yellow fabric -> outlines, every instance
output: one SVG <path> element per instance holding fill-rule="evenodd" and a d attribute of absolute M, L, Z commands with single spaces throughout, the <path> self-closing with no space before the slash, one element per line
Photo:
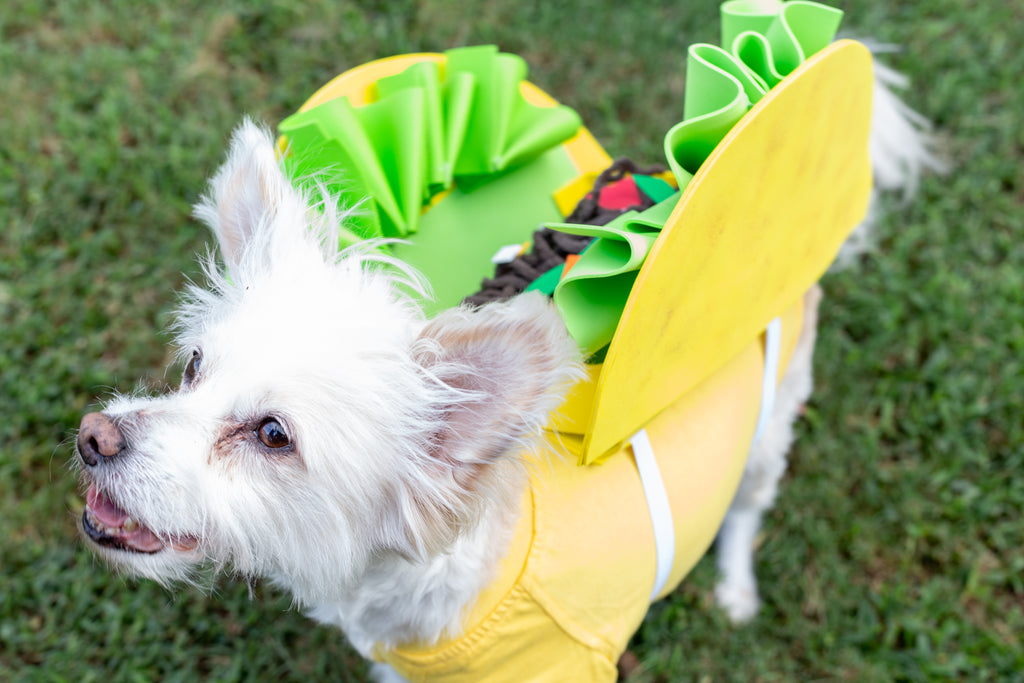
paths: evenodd
<path fill-rule="evenodd" d="M 378 654 L 410 681 L 465 682 L 615 681 L 617 661 L 647 611 L 655 574 L 654 533 L 631 450 L 627 446 L 600 466 L 582 467 L 575 465 L 582 437 L 551 433 L 550 448 L 532 463 L 531 486 L 523 500 L 523 514 L 496 578 L 466 615 L 464 635 L 432 646 L 407 646 Z M 670 500 L 676 533 L 676 553 L 670 578 L 660 598 L 675 588 L 710 545 L 739 483 L 759 411 L 763 356 L 762 342 L 756 339 L 724 366 L 662 412 L 646 426 Z M 801 301 L 783 315 L 782 369 L 792 355 L 802 320 Z"/>

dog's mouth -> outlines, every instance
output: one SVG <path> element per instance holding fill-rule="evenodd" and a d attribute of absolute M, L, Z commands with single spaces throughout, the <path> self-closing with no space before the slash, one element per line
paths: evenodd
<path fill-rule="evenodd" d="M 102 547 L 138 553 L 151 554 L 159 552 L 169 547 L 179 550 L 190 550 L 195 548 L 198 543 L 194 537 L 176 537 L 171 541 L 165 540 L 125 512 L 94 484 L 89 487 L 86 497 L 86 505 L 82 515 L 82 529 L 89 539 Z"/>

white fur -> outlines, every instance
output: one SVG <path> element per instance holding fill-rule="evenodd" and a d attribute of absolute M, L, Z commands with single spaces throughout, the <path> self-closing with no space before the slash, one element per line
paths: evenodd
<path fill-rule="evenodd" d="M 530 446 L 581 370 L 575 347 L 549 302 L 535 294 L 471 311 L 457 308 L 426 321 L 406 293 L 424 285 L 400 263 L 380 254 L 377 243 L 338 251 L 337 230 L 346 217 L 325 193 L 310 197 L 295 189 L 279 169 L 270 134 L 246 120 L 235 134 L 228 157 L 195 212 L 216 234 L 226 264 L 223 271 L 210 256 L 206 261 L 207 287 L 192 286 L 181 307 L 176 332 L 182 359 L 199 358 L 198 372 L 176 392 L 157 397 L 117 396 L 104 409 L 125 437 L 126 449 L 91 466 L 79 463 L 82 475 L 168 545 L 160 553 L 140 554 L 95 547 L 115 564 L 161 581 L 197 580 L 203 567 L 230 568 L 243 575 L 267 577 L 288 589 L 314 619 L 341 627 L 361 653 L 407 641 L 431 642 L 456 631 L 464 609 L 490 580 L 513 527 L 526 478 L 518 454 Z M 816 290 L 808 294 L 808 326 L 781 387 L 770 427 L 752 452 L 743 481 L 720 534 L 718 601 L 737 622 L 753 617 L 758 604 L 752 552 L 761 517 L 774 500 L 799 407 L 810 395 Z M 935 165 L 917 116 L 884 94 L 877 100 L 876 123 L 900 134 L 876 133 L 871 147 L 879 186 L 913 188 L 920 169 Z M 279 421 L 292 441 L 285 451 L 269 449 L 256 439 L 256 427 L 267 417 Z M 396 680 L 393 670 L 377 665 L 380 680 Z M 880 70 L 882 90 L 892 73 Z"/>
<path fill-rule="evenodd" d="M 873 62 L 874 69 L 873 104 L 869 151 L 873 175 L 873 185 L 867 214 L 842 245 L 834 266 L 840 269 L 850 265 L 856 257 L 868 251 L 874 246 L 876 238 L 876 225 L 881 213 L 879 203 L 883 192 L 896 192 L 906 201 L 916 193 L 921 177 L 925 172 L 944 173 L 948 168 L 936 150 L 937 144 L 931 133 L 929 121 L 898 98 L 895 91 L 907 89 L 909 82 L 905 76 L 885 65 L 876 58 Z M 868 42 L 868 45 L 874 54 L 894 51 L 892 47 Z"/>
<path fill-rule="evenodd" d="M 135 572 L 163 581 L 189 579 L 198 563 L 231 568 L 242 574 L 269 577 L 285 587 L 319 620 L 341 626 L 364 655 L 372 644 L 435 639 L 456 626 L 461 610 L 489 579 L 525 483 L 523 468 L 512 456 L 529 446 L 580 371 L 578 353 L 553 307 L 538 294 L 472 311 L 456 309 L 427 322 L 402 292 L 411 285 L 401 265 L 361 248 L 337 252 L 332 209 L 319 212 L 286 181 L 275 163 L 269 134 L 246 121 L 237 132 L 228 159 L 196 213 L 213 227 L 225 251 L 227 274 L 208 261 L 209 289 L 193 287 L 180 312 L 177 340 L 184 358 L 201 349 L 201 366 L 195 382 L 160 398 L 118 396 L 104 408 L 124 433 L 130 447 L 125 454 L 83 470 L 84 477 L 112 495 L 123 509 L 166 540 L 197 538 L 198 548 L 147 555 L 97 548 L 104 555 Z M 232 444 L 217 446 L 226 436 L 266 416 L 276 416 L 295 440 L 295 453 L 281 456 L 259 449 L 248 428 Z"/>
<path fill-rule="evenodd" d="M 716 545 L 720 579 L 715 589 L 716 600 L 734 623 L 745 623 L 757 614 L 759 602 L 753 555 L 763 515 L 773 505 L 780 481 L 786 470 L 786 457 L 793 440 L 792 426 L 803 403 L 809 398 L 812 388 L 812 361 L 817 304 L 821 295 L 816 287 L 807 295 L 807 314 L 804 333 L 780 387 L 771 423 L 760 441 L 752 447 L 739 488 L 720 530 Z M 928 121 L 901 101 L 892 90 L 907 88 L 907 78 L 876 60 L 872 123 L 869 147 L 874 183 L 867 214 L 841 248 L 833 267 L 843 268 L 874 245 L 881 191 L 896 191 L 906 200 L 916 192 L 921 175 L 928 171 L 942 173 L 947 168 L 936 152 Z M 887 46 L 870 45 L 873 53 L 891 51 Z"/>
<path fill-rule="evenodd" d="M 758 442 L 752 446 L 738 490 L 722 524 L 717 542 L 717 564 L 721 577 L 715 589 L 716 600 L 734 623 L 742 623 L 754 617 L 759 607 L 756 579 L 754 573 L 754 550 L 763 514 L 773 505 L 778 491 L 778 485 L 786 469 L 786 456 L 794 440 L 793 425 L 803 404 L 810 398 L 813 384 L 812 358 L 816 335 L 817 311 L 822 295 L 820 287 L 816 286 L 805 295 L 804 327 L 778 391 L 771 420 Z"/>

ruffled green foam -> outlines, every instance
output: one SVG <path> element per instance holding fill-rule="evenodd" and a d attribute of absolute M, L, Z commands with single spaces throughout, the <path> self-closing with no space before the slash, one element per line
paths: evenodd
<path fill-rule="evenodd" d="M 418 231 L 423 207 L 435 195 L 456 185 L 465 191 L 535 160 L 573 136 L 581 126 L 579 116 L 566 106 L 540 107 L 529 104 L 519 91 L 526 74 L 526 64 L 520 57 L 499 52 L 494 45 L 455 49 L 447 52 L 443 77 L 437 62 L 419 62 L 401 73 L 376 81 L 377 101 L 358 108 L 345 97 L 339 97 L 285 119 L 278 128 L 288 139 L 293 177 L 316 179 L 352 207 L 370 197 L 370 204 L 354 216 L 342 237 L 343 244 L 374 237 L 408 237 Z"/>
<path fill-rule="evenodd" d="M 430 313 L 456 304 L 491 273 L 489 258 L 500 245 L 524 241 L 539 223 L 557 219 L 550 192 L 575 177 L 573 164 L 559 145 L 579 131 L 580 118 L 568 107 L 539 107 L 528 104 L 519 91 L 526 74 L 526 62 L 491 45 L 448 51 L 443 71 L 436 62 L 424 61 L 374 83 L 376 100 L 358 108 L 342 96 L 290 117 L 279 125 L 292 150 L 287 159 L 295 176 L 322 182 L 347 205 L 360 207 L 343 229 L 342 245 L 380 236 L 408 238 L 410 243 L 393 246 L 394 253 L 422 271 L 434 287 L 436 301 L 423 303 Z M 765 93 L 812 54 L 831 43 L 842 15 L 839 10 L 804 0 L 732 0 L 721 5 L 722 47 L 702 43 L 689 48 L 683 120 L 665 135 L 664 152 L 682 190 L 720 141 Z M 554 297 L 571 333 L 587 354 L 609 344 L 638 271 L 679 197 L 678 192 L 645 212 L 627 214 L 600 228 L 550 223 L 551 227 L 596 238 L 570 273 L 556 286 Z M 424 214 L 423 207 L 441 191 L 450 193 Z"/>
<path fill-rule="evenodd" d="M 732 0 L 721 5 L 722 46 L 699 44 L 689 47 L 683 121 L 672 128 L 665 137 L 664 150 L 670 167 L 682 191 L 717 145 L 763 95 L 810 56 L 832 42 L 842 17 L 842 11 L 820 4 L 801 0 L 784 3 L 779 0 Z M 678 193 L 642 213 L 630 212 L 599 228 L 550 222 L 547 226 L 565 232 L 594 235 L 596 239 L 555 289 L 554 299 L 569 330 L 585 353 L 592 353 L 610 343 L 641 265 L 679 198 Z"/>

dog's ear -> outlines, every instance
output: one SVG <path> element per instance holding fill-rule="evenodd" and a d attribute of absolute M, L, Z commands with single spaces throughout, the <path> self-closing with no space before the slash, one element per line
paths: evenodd
<path fill-rule="evenodd" d="M 511 301 L 486 305 L 476 309 L 457 308 L 443 312 L 427 324 L 422 334 L 419 360 L 432 377 L 450 388 L 451 401 L 444 407 L 444 427 L 433 443 L 436 457 L 457 466 L 489 463 L 513 449 L 517 443 L 540 431 L 549 419 L 549 415 L 562 401 L 564 392 L 579 374 L 578 351 L 556 310 L 544 296 L 532 293 L 515 297 Z"/>
<path fill-rule="evenodd" d="M 499 502 L 492 499 L 503 483 L 501 474 L 519 469 L 519 462 L 509 468 L 493 468 L 494 463 L 516 457 L 535 440 L 563 400 L 566 390 L 583 375 L 578 349 L 550 301 L 538 293 L 518 296 L 508 302 L 489 304 L 477 309 L 457 308 L 445 311 L 426 324 L 416 346 L 417 361 L 436 390 L 434 432 L 426 438 L 427 457 L 423 460 L 420 483 L 410 495 L 415 513 L 407 516 L 404 522 L 413 554 L 444 548 L 460 531 L 476 522 L 482 509 Z"/>
<path fill-rule="evenodd" d="M 300 196 L 291 186 L 279 165 L 271 132 L 246 118 L 234 131 L 227 159 L 210 182 L 209 189 L 194 208 L 194 215 L 210 227 L 216 236 L 224 259 L 230 270 L 234 272 L 242 261 L 247 247 L 273 226 L 278 212 L 295 211 L 305 212 Z"/>

